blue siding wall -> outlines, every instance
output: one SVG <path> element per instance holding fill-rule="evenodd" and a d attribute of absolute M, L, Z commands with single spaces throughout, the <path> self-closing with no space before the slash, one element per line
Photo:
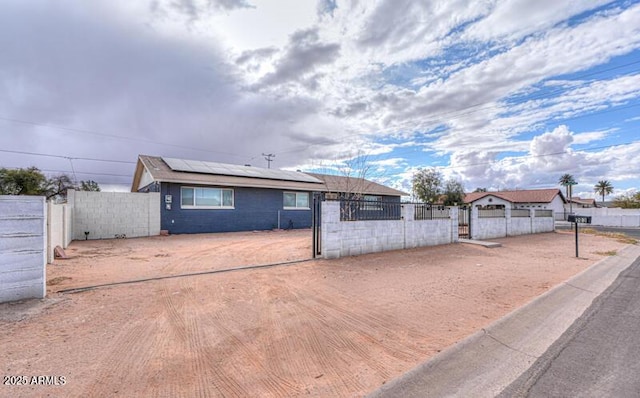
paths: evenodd
<path fill-rule="evenodd" d="M 180 202 L 180 192 L 181 184 L 161 183 L 161 229 L 166 230 L 173 234 L 192 233 L 225 232 L 260 230 L 270 230 L 278 227 L 278 211 L 280 211 L 280 228 L 288 228 L 292 222 L 293 228 L 309 228 L 311 224 L 311 210 L 283 210 L 283 190 L 251 188 L 234 188 L 234 209 L 181 209 Z M 166 209 L 164 199 L 166 195 L 172 195 L 171 211 Z M 310 195 L 310 206 L 312 200 Z"/>

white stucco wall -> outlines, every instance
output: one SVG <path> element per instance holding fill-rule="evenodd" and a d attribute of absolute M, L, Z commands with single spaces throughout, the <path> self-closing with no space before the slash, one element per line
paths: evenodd
<path fill-rule="evenodd" d="M 539 233 L 550 232 L 555 231 L 555 221 L 553 217 L 536 217 L 532 219 L 532 233 Z"/>
<path fill-rule="evenodd" d="M 472 215 L 470 227 L 471 238 L 475 240 L 481 240 L 505 237 L 507 236 L 507 223 L 506 218 L 479 218 L 477 215 L 477 209 L 473 208 L 472 211 Z"/>
<path fill-rule="evenodd" d="M 72 210 L 68 204 L 55 204 L 51 202 L 47 202 L 48 211 L 47 222 L 47 262 L 50 263 L 54 261 L 54 250 L 56 246 L 67 248 L 72 239 L 72 215 L 71 217 Z"/>
<path fill-rule="evenodd" d="M 0 196 L 0 302 L 4 302 L 32 298 L 44 298 L 46 293 L 46 206 L 44 197 L 28 196 Z"/>
<path fill-rule="evenodd" d="M 511 217 L 508 226 L 507 236 L 515 236 L 528 234 L 532 233 L 532 221 L 531 216 L 527 217 Z M 530 214 L 532 213 L 530 209 Z"/>
<path fill-rule="evenodd" d="M 471 221 L 471 237 L 476 240 L 480 240 L 522 235 L 536 233 L 551 232 L 555 230 L 555 222 L 553 217 L 536 217 L 534 208 L 529 209 L 530 214 L 529 217 L 511 217 L 511 209 L 507 207 L 505 210 L 505 217 L 501 218 L 479 218 L 477 208 L 472 208 Z"/>
<path fill-rule="evenodd" d="M 581 208 L 575 209 L 574 207 L 574 213 L 578 215 L 592 216 L 592 225 L 620 227 L 640 227 L 640 209 L 603 208 Z"/>

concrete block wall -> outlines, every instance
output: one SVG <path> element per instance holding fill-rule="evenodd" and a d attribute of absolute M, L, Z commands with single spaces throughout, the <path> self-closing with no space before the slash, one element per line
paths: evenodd
<path fill-rule="evenodd" d="M 403 219 L 397 220 L 345 221 L 340 221 L 340 203 L 336 201 L 324 201 L 322 205 L 321 223 L 322 245 L 321 249 L 323 257 L 328 259 L 332 258 L 424 246 L 450 243 L 458 240 L 457 229 L 457 208 L 453 208 L 451 214 L 455 214 L 455 218 L 451 219 L 421 220 L 414 220 L 414 210 L 413 205 L 403 205 Z"/>
<path fill-rule="evenodd" d="M 126 235 L 127 238 L 160 235 L 160 194 L 156 192 L 144 193 L 96 192 L 90 192 L 69 190 L 67 197 L 68 203 L 73 209 L 73 240 L 85 240 L 85 232 L 89 232 L 88 239 L 109 239 L 114 238 L 118 235 Z"/>
<path fill-rule="evenodd" d="M 26 196 L 0 196 L 0 302 L 12 301 L 33 298 L 44 298 L 46 293 L 46 216 L 47 210 L 44 197 Z"/>
<path fill-rule="evenodd" d="M 449 215 L 449 218 L 440 218 L 429 220 L 415 220 L 415 205 L 406 203 L 403 207 L 403 215 L 405 223 L 405 243 L 404 248 L 411 248 L 452 243 L 458 241 L 458 212 L 457 207 L 452 207 L 445 210 L 438 210 L 436 214 L 439 216 Z"/>

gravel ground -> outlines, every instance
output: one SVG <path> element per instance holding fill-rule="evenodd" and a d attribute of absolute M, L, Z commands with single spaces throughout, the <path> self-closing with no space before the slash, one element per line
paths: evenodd
<path fill-rule="evenodd" d="M 0 305 L 0 368 L 4 377 L 0 396 L 277 396 L 362 396 L 581 271 L 626 245 L 614 239 L 585 234 L 580 237 L 580 258 L 575 258 L 572 232 L 561 232 L 497 239 L 504 246 L 492 249 L 464 244 L 456 244 L 327 260 L 309 260 L 311 232 L 301 231 L 189 235 L 133 239 L 73 242 L 67 251 L 70 258 L 47 266 L 48 298 Z M 184 276 L 179 275 L 253 265 L 293 262 L 297 263 L 262 268 Z M 119 284 L 75 293 L 64 293 L 60 290 L 150 278 L 144 282 Z M 7 385 L 18 381 L 33 382 L 33 376 L 53 376 L 34 380 L 37 385 Z"/>

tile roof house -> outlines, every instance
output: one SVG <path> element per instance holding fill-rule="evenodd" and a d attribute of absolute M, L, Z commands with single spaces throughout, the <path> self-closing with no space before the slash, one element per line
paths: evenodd
<path fill-rule="evenodd" d="M 579 197 L 571 197 L 570 201 L 573 205 L 573 207 L 580 208 L 593 208 L 598 207 L 596 200 L 592 198 L 583 199 Z"/>
<path fill-rule="evenodd" d="M 543 209 L 549 209 L 553 210 L 555 214 L 564 214 L 564 204 L 568 202 L 564 197 L 560 189 L 536 189 L 532 190 L 521 190 L 488 192 L 476 192 L 465 194 L 465 203 L 484 208 L 499 208 L 526 209 L 530 208 Z"/>
<path fill-rule="evenodd" d="M 161 192 L 161 229 L 174 233 L 192 233 L 267 230 L 277 228 L 307 228 L 311 226 L 311 207 L 313 195 L 356 193 L 361 194 L 367 200 L 399 201 L 405 193 L 365 179 L 262 168 L 229 164 L 139 155 L 131 188 L 131 192 Z"/>

